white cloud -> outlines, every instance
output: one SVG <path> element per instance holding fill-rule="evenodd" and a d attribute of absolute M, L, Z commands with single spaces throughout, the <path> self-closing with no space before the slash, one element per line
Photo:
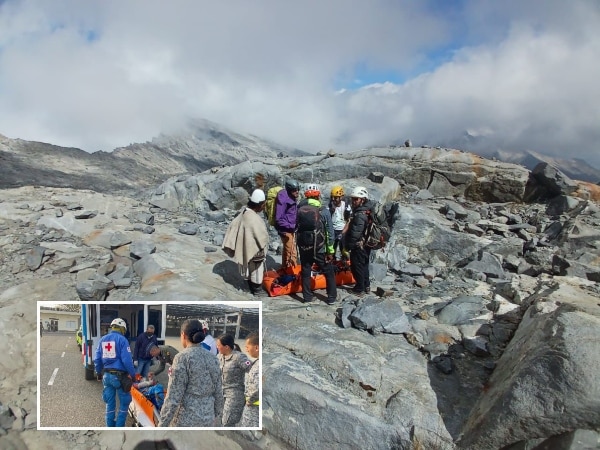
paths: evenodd
<path fill-rule="evenodd" d="M 514 150 L 530 149 L 558 155 L 586 158 L 600 168 L 595 144 L 600 136 L 600 93 L 596 87 L 599 76 L 599 8 L 594 0 L 536 1 L 392 2 L 381 0 L 351 4 L 344 0 L 292 2 L 274 1 L 182 2 L 144 1 L 8 0 L 0 4 L 0 134 L 89 150 L 109 150 L 134 142 L 143 142 L 182 123 L 187 116 L 202 117 L 285 144 L 315 151 L 327 148 L 351 149 L 408 138 L 416 145 L 451 140 L 467 130 L 484 130 L 491 145 Z M 369 79 L 354 69 L 417 75 L 400 85 L 385 82 L 355 90 L 353 81 Z M 447 49 L 442 65 L 435 66 L 434 56 Z M 418 74 L 421 67 L 432 68 L 426 73 Z"/>

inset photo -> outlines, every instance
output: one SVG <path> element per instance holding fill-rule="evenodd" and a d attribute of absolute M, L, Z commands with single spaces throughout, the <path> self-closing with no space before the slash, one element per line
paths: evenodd
<path fill-rule="evenodd" d="M 64 303 L 38 302 L 38 429 L 110 429 L 114 427 L 148 428 L 163 427 L 186 429 L 237 429 L 260 430 L 262 426 L 261 395 L 262 364 L 261 359 L 262 303 L 257 301 L 239 302 L 194 302 L 166 303 L 68 302 Z"/>

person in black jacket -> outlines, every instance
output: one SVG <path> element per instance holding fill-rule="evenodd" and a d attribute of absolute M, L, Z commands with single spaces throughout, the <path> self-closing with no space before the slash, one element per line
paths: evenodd
<path fill-rule="evenodd" d="M 136 372 L 145 378 L 147 377 L 151 364 L 153 356 L 150 352 L 151 348 L 155 346 L 158 347 L 157 337 L 154 334 L 155 329 L 154 325 L 149 324 L 147 327 L 146 332 L 140 334 L 137 338 L 134 351 L 133 360 L 136 367 Z"/>
<path fill-rule="evenodd" d="M 367 213 L 371 208 L 371 203 L 368 198 L 368 192 L 365 187 L 359 186 L 352 190 L 351 197 L 352 214 L 345 237 L 345 247 L 350 253 L 351 270 L 356 283 L 351 293 L 361 297 L 370 291 L 369 267 L 370 255 L 370 249 L 363 246 L 364 240 L 364 235 L 368 222 L 368 217 Z"/>

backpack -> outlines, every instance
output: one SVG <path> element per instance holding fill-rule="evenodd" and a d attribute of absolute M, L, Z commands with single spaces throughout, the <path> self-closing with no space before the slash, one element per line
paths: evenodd
<path fill-rule="evenodd" d="M 306 201 L 299 204 L 297 212 L 297 242 L 298 246 L 301 251 L 307 251 L 314 250 L 316 252 L 325 245 L 325 232 L 321 217 L 321 208 L 310 204 Z"/>
<path fill-rule="evenodd" d="M 276 186 L 270 188 L 267 192 L 265 207 L 265 212 L 269 225 L 275 227 L 275 207 L 277 194 L 284 188 L 281 186 Z"/>
<path fill-rule="evenodd" d="M 382 204 L 377 201 L 369 211 L 367 211 L 368 221 L 364 236 L 364 246 L 371 249 L 375 250 L 384 248 L 389 240 L 391 233 L 391 229 L 387 220 L 385 210 Z"/>
<path fill-rule="evenodd" d="M 158 383 L 158 384 L 142 389 L 141 391 L 144 395 L 147 398 L 160 410 L 163 406 L 165 394 L 162 384 Z"/>

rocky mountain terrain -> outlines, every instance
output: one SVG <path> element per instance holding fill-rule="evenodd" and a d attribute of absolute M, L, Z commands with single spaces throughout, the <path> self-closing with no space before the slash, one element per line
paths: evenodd
<path fill-rule="evenodd" d="M 139 193 L 160 183 L 170 176 L 199 172 L 218 166 L 236 164 L 254 157 L 276 158 L 280 155 L 301 155 L 307 153 L 249 135 L 242 135 L 205 120 L 198 120 L 189 123 L 181 130 L 168 136 L 161 135 L 150 142 L 133 144 L 107 152 L 100 151 L 90 154 L 78 149 L 59 147 L 50 144 L 13 139 L 0 135 L 0 189 L 30 185 L 54 187 L 68 187 L 76 189 L 89 189 L 99 192 L 116 193 L 120 192 Z"/>
<path fill-rule="evenodd" d="M 227 226 L 254 187 L 267 189 L 289 177 L 320 184 L 324 193 L 336 184 L 366 186 L 374 199 L 386 204 L 393 230 L 389 245 L 372 255 L 372 294 L 361 299 L 340 287 L 336 304 L 329 307 L 320 292 L 315 303 L 302 304 L 299 296 L 263 297 L 263 433 L 203 432 L 207 440 L 228 448 L 445 449 L 598 449 L 600 424 L 600 214 L 600 186 L 571 179 L 549 164 L 540 164 L 533 170 L 456 150 L 425 148 L 375 148 L 342 155 L 290 156 L 257 156 L 191 173 L 177 173 L 133 194 L 110 192 L 111 175 L 93 175 L 104 181 L 104 189 L 69 188 L 39 183 L 2 189 L 0 200 L 0 326 L 8 337 L 9 351 L 0 354 L 0 448 L 133 448 L 143 440 L 165 440 L 165 432 L 36 431 L 36 300 L 99 300 L 116 301 L 253 300 L 232 261 L 219 249 Z M 197 441 L 198 432 L 173 432 L 171 444 L 179 450 Z M 278 266 L 279 239 L 272 229 L 268 266 Z"/>
<path fill-rule="evenodd" d="M 575 159 L 553 158 L 538 152 L 529 151 L 525 152 L 507 152 L 497 151 L 490 154 L 490 157 L 496 158 L 503 161 L 522 165 L 531 171 L 539 164 L 543 162 L 547 163 L 559 168 L 564 174 L 573 179 L 591 182 L 596 184 L 600 183 L 600 170 L 589 165 L 586 161 L 579 159 Z"/>
<path fill-rule="evenodd" d="M 585 160 L 578 158 L 567 158 L 572 154 L 571 149 L 561 149 L 561 153 L 562 157 L 552 156 L 536 151 L 529 150 L 515 151 L 502 150 L 502 147 L 488 139 L 485 133 L 481 134 L 466 131 L 460 137 L 437 144 L 444 147 L 459 148 L 491 159 L 494 158 L 506 162 L 522 165 L 532 171 L 539 163 L 544 162 L 552 165 L 558 168 L 565 174 L 571 178 L 594 183 L 600 183 L 600 169 L 591 165 Z"/>

